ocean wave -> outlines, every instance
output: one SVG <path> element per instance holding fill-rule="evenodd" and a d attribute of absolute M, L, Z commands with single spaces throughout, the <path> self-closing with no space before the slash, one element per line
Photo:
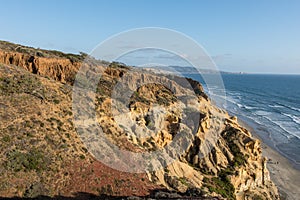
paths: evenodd
<path fill-rule="evenodd" d="M 289 114 L 285 113 L 281 113 L 284 115 L 288 117 L 295 122 L 295 123 L 300 125 L 300 118 L 296 116 Z"/>
<path fill-rule="evenodd" d="M 298 108 L 291 106 L 286 106 L 289 108 L 295 111 L 296 111 L 300 112 L 300 108 Z"/>
<path fill-rule="evenodd" d="M 267 128 L 272 130 L 272 129 L 285 138 L 289 140 L 293 137 L 300 139 L 300 133 L 299 129 L 295 128 L 296 125 L 294 123 L 300 124 L 300 120 L 299 117 L 288 114 L 285 113 L 287 117 L 289 117 L 294 121 L 291 121 L 289 125 L 286 122 L 278 120 L 279 118 L 280 120 L 279 115 L 284 115 L 281 113 L 276 113 L 271 111 L 261 110 L 254 110 L 259 108 L 250 106 L 244 105 L 242 105 L 236 102 L 235 102 L 239 109 L 239 110 L 233 109 L 237 112 L 247 118 L 252 120 L 259 125 L 262 125 L 267 127 Z M 245 108 L 251 111 L 247 115 L 245 112 L 241 112 L 241 107 Z M 274 126 L 279 128 L 275 128 L 274 130 Z"/>
<path fill-rule="evenodd" d="M 236 103 L 235 104 L 240 108 L 244 107 L 243 106 L 242 104 Z"/>
<path fill-rule="evenodd" d="M 266 126 L 270 130 L 272 130 L 283 137 L 289 140 L 293 137 L 300 139 L 300 134 L 299 129 L 294 127 L 300 124 L 300 118 L 296 116 L 286 113 L 281 113 L 281 111 L 286 109 L 300 112 L 300 109 L 282 103 L 274 102 L 267 104 L 267 108 L 264 108 L 261 106 L 266 105 L 266 102 L 258 103 L 257 106 L 253 106 L 253 102 L 252 101 L 251 106 L 242 101 L 242 94 L 238 93 L 239 92 L 226 91 L 226 96 L 219 93 L 217 91 L 209 93 L 212 98 L 214 97 L 225 100 L 227 104 L 226 108 L 223 104 L 223 107 L 233 113 L 238 113 L 243 116 L 247 118 L 252 120 L 260 126 Z M 291 118 L 291 124 L 287 124 L 287 123 L 280 120 L 284 120 L 284 114 L 287 117 Z M 256 103 L 260 99 L 256 99 Z M 276 137 L 280 138 L 279 135 Z"/>
<path fill-rule="evenodd" d="M 265 111 L 263 110 L 259 110 L 252 112 L 256 115 L 261 116 L 267 116 L 272 114 L 272 112 Z"/>
<path fill-rule="evenodd" d="M 225 92 L 223 96 L 223 93 L 218 93 L 211 91 L 210 90 L 209 95 L 213 100 L 215 98 L 213 97 L 219 98 L 225 100 L 225 102 L 232 104 L 238 107 L 239 108 L 245 108 L 245 106 L 240 103 L 242 98 L 241 94 L 237 92 L 230 92 L 226 91 L 226 94 Z M 232 109 L 236 110 L 236 108 L 234 108 Z M 221 92 L 223 92 L 222 90 Z"/>
<path fill-rule="evenodd" d="M 279 133 L 289 139 L 292 137 L 290 136 L 293 136 L 299 139 L 300 139 L 300 132 L 298 136 L 298 134 L 295 134 L 295 131 L 291 131 L 287 129 L 287 128 L 283 123 L 282 121 L 273 120 L 273 119 L 268 116 L 267 117 L 266 115 L 262 117 L 266 119 L 270 122 L 278 127 L 286 133 L 288 134 L 285 134 L 279 131 Z"/>
<path fill-rule="evenodd" d="M 237 92 L 230 91 L 226 90 L 226 93 L 231 96 L 233 96 L 239 98 L 242 96 L 241 93 Z"/>
<path fill-rule="evenodd" d="M 208 94 L 212 97 L 211 98 L 215 97 L 220 98 L 231 103 L 236 104 L 237 104 L 237 101 L 233 98 L 231 96 L 227 96 L 221 95 L 214 93 L 210 93 Z"/>
<path fill-rule="evenodd" d="M 247 115 L 249 116 L 245 116 L 245 117 L 250 119 L 256 123 L 260 125 L 264 125 L 255 117 L 254 117 Z"/>
<path fill-rule="evenodd" d="M 276 104 L 274 104 L 276 105 L 272 104 L 267 105 L 272 108 L 284 108 L 284 106 Z"/>
<path fill-rule="evenodd" d="M 256 107 L 250 106 L 246 105 L 242 106 L 248 110 L 250 110 L 259 109 Z"/>
<path fill-rule="evenodd" d="M 300 108 L 297 108 L 293 106 L 283 104 L 277 103 L 277 105 L 273 105 L 273 107 L 280 108 L 287 108 L 294 111 L 300 112 Z M 270 107 L 272 107 L 271 105 Z"/>

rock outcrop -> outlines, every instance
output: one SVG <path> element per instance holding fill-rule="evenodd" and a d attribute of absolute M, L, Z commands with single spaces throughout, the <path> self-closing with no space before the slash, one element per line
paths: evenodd
<path fill-rule="evenodd" d="M 178 160 L 161 170 L 149 173 L 150 180 L 152 180 L 167 187 L 184 193 L 191 187 L 201 188 L 205 191 L 217 193 L 226 198 L 249 199 L 279 199 L 276 188 L 270 179 L 269 173 L 266 167 L 266 162 L 261 153 L 260 142 L 252 137 L 250 132 L 239 125 L 234 117 L 230 117 L 227 113 L 213 106 L 208 99 L 198 96 L 199 104 L 198 110 L 200 114 L 199 123 L 199 127 L 195 133 L 190 145 Z M 187 109 L 192 107 L 185 107 L 179 104 L 179 100 L 164 106 L 169 108 L 159 116 L 155 116 L 156 120 L 165 118 L 164 122 L 158 125 L 163 128 L 158 134 L 154 134 L 151 139 L 147 138 L 148 143 L 146 146 L 156 145 L 156 148 L 161 148 L 171 143 L 173 138 L 180 125 L 190 130 L 194 126 L 188 126 L 179 120 L 183 117 L 179 114 L 178 108 L 182 110 Z M 147 110 L 145 105 L 139 105 L 145 109 L 131 111 L 131 116 L 141 119 L 149 115 L 150 105 Z M 145 139 L 139 140 L 138 137 L 133 142 L 141 146 L 145 145 Z M 150 91 L 143 91 L 141 88 L 145 95 L 149 95 Z M 139 126 L 146 126 L 146 123 L 140 122 Z M 170 129 L 170 125 L 178 128 L 174 130 Z M 143 98 L 143 93 L 139 93 Z M 150 148 L 155 150 L 155 147 Z"/>

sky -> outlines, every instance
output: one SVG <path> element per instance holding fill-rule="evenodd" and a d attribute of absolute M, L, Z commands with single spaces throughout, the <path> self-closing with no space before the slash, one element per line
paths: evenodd
<path fill-rule="evenodd" d="M 1 5 L 0 18 L 0 40 L 8 41 L 30 46 L 48 49 L 54 49 L 72 53 L 85 52 L 89 53 L 100 43 L 111 36 L 130 29 L 146 27 L 160 27 L 175 30 L 189 36 L 199 43 L 212 58 L 220 70 L 233 72 L 266 73 L 300 74 L 300 1 L 296 0 L 187 0 L 102 0 L 97 1 L 87 0 L 51 0 L 46 1 L 28 0 L 0 0 Z"/>

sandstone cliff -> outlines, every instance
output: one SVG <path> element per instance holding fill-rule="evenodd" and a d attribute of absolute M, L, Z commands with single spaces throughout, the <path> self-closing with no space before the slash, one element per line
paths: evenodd
<path fill-rule="evenodd" d="M 71 60 L 63 58 L 45 58 L 27 54 L 15 52 L 10 52 L 0 51 L 0 62 L 4 64 L 9 64 L 21 67 L 35 74 L 41 75 L 47 77 L 47 76 L 53 78 L 53 79 L 64 83 L 70 81 L 74 76 L 76 72 L 80 66 L 79 62 L 72 63 Z"/>
<path fill-rule="evenodd" d="M 115 65 L 105 65 L 100 67 L 103 73 L 98 85 L 95 100 L 97 119 L 108 139 L 122 149 L 138 152 L 149 152 L 169 147 L 169 153 L 176 157 L 175 161 L 165 166 L 162 160 L 156 164 L 162 167 L 155 171 L 149 169 L 144 173 L 135 175 L 111 169 L 97 161 L 89 152 L 76 132 L 73 122 L 72 103 L 72 86 L 75 75 L 82 64 L 84 57 L 67 57 L 63 54 L 55 55 L 41 50 L 42 53 L 32 48 L 22 52 L 19 47 L 6 45 L 0 52 L 0 87 L 0 109 L 1 165 L 0 196 L 16 196 L 56 195 L 60 194 L 71 195 L 75 192 L 88 192 L 94 194 L 105 194 L 117 196 L 126 195 L 135 195 L 142 196 L 149 195 L 151 190 L 165 188 L 180 195 L 186 195 L 235 199 L 279 199 L 278 191 L 270 179 L 265 160 L 262 156 L 259 141 L 253 138 L 250 132 L 239 125 L 235 117 L 232 117 L 212 104 L 199 83 L 195 81 L 178 77 L 166 77 L 153 73 L 144 73 L 133 68 Z M 116 85 L 120 83 L 132 92 L 127 103 L 115 97 Z M 182 145 L 187 137 L 190 141 L 181 152 L 170 144 L 176 139 Z M 112 99 L 116 99 L 127 108 L 121 111 L 112 109 Z M 147 83 L 137 88 L 133 83 Z M 118 94 L 123 94 L 121 89 Z M 183 138 L 182 133 L 186 134 Z"/>

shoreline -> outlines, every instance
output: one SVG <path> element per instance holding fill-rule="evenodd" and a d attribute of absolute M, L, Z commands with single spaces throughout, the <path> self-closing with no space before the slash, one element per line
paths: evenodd
<path fill-rule="evenodd" d="M 300 195 L 300 170 L 296 169 L 290 161 L 263 141 L 256 131 L 244 121 L 238 118 L 238 123 L 243 127 L 250 131 L 251 135 L 256 139 L 260 140 L 261 144 L 262 152 L 263 156 L 267 158 L 267 167 L 270 173 L 271 180 L 274 182 L 277 187 L 280 194 L 280 198 L 284 200 L 298 200 Z"/>

